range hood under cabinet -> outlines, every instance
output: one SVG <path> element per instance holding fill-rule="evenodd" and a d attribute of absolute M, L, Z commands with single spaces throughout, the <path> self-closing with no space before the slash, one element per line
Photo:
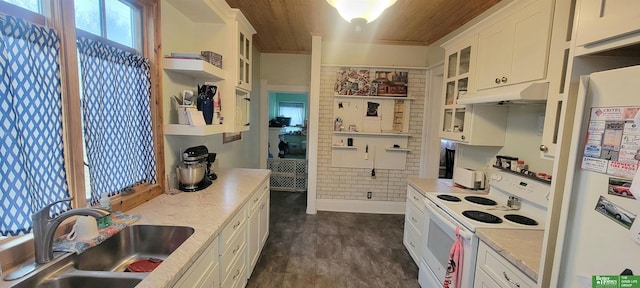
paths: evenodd
<path fill-rule="evenodd" d="M 547 81 L 542 83 L 526 83 L 495 88 L 480 91 L 459 96 L 456 104 L 483 104 L 507 102 L 510 103 L 518 103 L 545 102 L 547 99 L 549 84 Z"/>

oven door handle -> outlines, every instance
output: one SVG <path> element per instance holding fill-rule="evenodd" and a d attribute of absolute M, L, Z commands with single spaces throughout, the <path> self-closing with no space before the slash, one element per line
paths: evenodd
<path fill-rule="evenodd" d="M 456 225 L 453 223 L 457 223 L 452 217 L 447 214 L 434 204 L 431 202 L 427 202 L 425 206 L 427 210 L 426 213 L 433 215 L 434 220 L 440 226 L 444 225 L 453 231 L 455 231 L 456 227 L 460 227 L 459 234 L 460 232 L 460 236 L 467 240 L 471 240 L 473 236 L 472 233 L 467 230 L 464 226 L 460 225 Z"/>

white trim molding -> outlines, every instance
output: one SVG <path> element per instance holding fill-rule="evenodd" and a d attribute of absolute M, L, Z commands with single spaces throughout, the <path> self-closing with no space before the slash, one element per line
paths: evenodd
<path fill-rule="evenodd" d="M 377 201 L 367 200 L 355 200 L 333 199 L 317 199 L 316 202 L 318 211 L 346 212 L 359 213 L 384 214 L 405 214 L 406 206 L 406 202 Z"/>

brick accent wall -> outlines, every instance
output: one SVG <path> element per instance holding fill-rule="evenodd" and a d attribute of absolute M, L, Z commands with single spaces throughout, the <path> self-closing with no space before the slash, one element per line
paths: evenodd
<path fill-rule="evenodd" d="M 426 80 L 426 69 L 409 69 L 408 93 L 411 98 L 409 122 L 409 133 L 408 148 L 412 150 L 407 155 L 407 164 L 404 170 L 376 169 L 376 178 L 372 179 L 370 175 L 371 169 L 363 168 L 349 168 L 331 167 L 333 127 L 334 123 L 333 109 L 334 97 L 334 87 L 337 70 L 343 67 L 322 66 L 321 71 L 319 119 L 318 152 L 317 199 L 367 200 L 367 192 L 372 192 L 372 200 L 379 201 L 406 202 L 407 183 L 406 178 L 410 176 L 417 176 L 419 172 L 421 149 L 421 142 L 423 127 L 423 117 Z"/>

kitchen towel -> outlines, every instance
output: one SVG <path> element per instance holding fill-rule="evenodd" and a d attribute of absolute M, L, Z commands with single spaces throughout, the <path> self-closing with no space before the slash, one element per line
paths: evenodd
<path fill-rule="evenodd" d="M 456 239 L 450 250 L 450 256 L 444 282 L 443 284 L 443 288 L 460 288 L 461 286 L 462 275 L 463 249 L 462 240 L 460 234 L 460 228 L 456 226 Z"/>
<path fill-rule="evenodd" d="M 67 252 L 80 254 L 86 250 L 103 242 L 123 229 L 140 219 L 140 215 L 136 214 L 125 214 L 120 211 L 112 212 L 112 225 L 99 230 L 99 235 L 91 240 L 81 241 L 67 240 L 66 234 L 54 239 L 53 247 L 53 251 L 58 252 Z"/>

